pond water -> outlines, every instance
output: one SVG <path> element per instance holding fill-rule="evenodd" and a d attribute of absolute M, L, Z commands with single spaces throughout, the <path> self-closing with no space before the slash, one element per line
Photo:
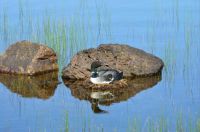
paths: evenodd
<path fill-rule="evenodd" d="M 114 43 L 127 44 L 134 47 L 142 49 L 159 57 L 164 61 L 165 65 L 161 77 L 155 77 L 138 80 L 134 80 L 133 83 L 138 85 L 138 89 L 134 91 L 130 90 L 108 91 L 114 95 L 115 99 L 92 101 L 91 91 L 78 90 L 65 85 L 62 81 L 61 77 L 54 73 L 36 78 L 16 77 L 0 74 L 0 131 L 78 131 L 153 131 L 200 131 L 200 83 L 199 79 L 200 69 L 200 0 L 170 0 L 166 1 L 162 0 L 144 0 L 136 1 L 132 0 L 88 1 L 90 0 L 83 1 L 79 0 L 69 1 L 62 0 L 58 1 L 38 0 L 13 0 L 0 0 L 0 53 L 2 54 L 12 43 L 22 40 L 30 40 L 36 42 L 44 43 L 53 48 L 57 53 L 59 57 L 59 63 L 60 69 L 67 65 L 74 54 L 83 49 L 96 47 L 102 43 Z M 63 83 L 58 85 L 58 81 Z"/>

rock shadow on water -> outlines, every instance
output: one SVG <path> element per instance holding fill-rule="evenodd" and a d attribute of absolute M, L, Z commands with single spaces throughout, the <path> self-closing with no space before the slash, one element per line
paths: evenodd
<path fill-rule="evenodd" d="M 35 76 L 18 75 L 8 74 L 0 74 L 0 82 L 8 88 L 11 92 L 16 93 L 21 96 L 27 98 L 35 98 L 44 99 L 48 99 L 52 96 L 53 96 L 59 82 L 58 79 L 58 72 L 49 72 L 51 73 L 47 73 Z"/>
<path fill-rule="evenodd" d="M 161 73 L 158 73 L 160 74 L 144 77 L 139 77 L 130 79 L 123 79 L 117 82 L 117 81 L 112 84 L 102 85 L 96 85 L 91 83 L 89 79 L 85 80 L 74 80 L 64 79 L 63 77 L 63 81 L 67 87 L 71 89 L 71 94 L 76 98 L 80 99 L 81 100 L 86 100 L 90 102 L 91 103 L 91 107 L 94 113 L 107 113 L 107 111 L 100 109 L 99 105 L 105 106 L 109 106 L 113 104 L 114 103 L 119 103 L 123 101 L 125 101 L 134 96 L 138 93 L 154 86 L 160 81 L 161 81 Z"/>

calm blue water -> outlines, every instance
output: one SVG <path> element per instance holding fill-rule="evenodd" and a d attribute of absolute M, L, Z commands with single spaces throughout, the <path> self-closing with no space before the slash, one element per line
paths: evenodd
<path fill-rule="evenodd" d="M 69 24 L 72 18 L 77 19 L 81 16 L 80 20 L 91 26 L 90 32 L 87 32 L 87 44 L 83 47 L 77 47 L 73 54 L 84 48 L 96 47 L 101 43 L 117 43 L 128 44 L 154 54 L 164 60 L 165 66 L 162 76 L 162 80 L 152 88 L 144 90 L 125 101 L 114 103 L 109 106 L 99 106 L 104 110 L 109 112 L 105 114 L 96 114 L 92 111 L 90 102 L 86 100 L 80 100 L 72 95 L 71 90 L 63 84 L 58 85 L 54 94 L 47 99 L 32 97 L 22 97 L 22 95 L 13 92 L 3 84 L 0 84 L 0 131 L 65 131 L 69 124 L 69 131 L 129 131 L 129 127 L 133 127 L 133 122 L 135 118 L 139 120 L 142 131 L 148 131 L 148 121 L 153 120 L 157 121 L 162 118 L 166 119 L 169 131 L 175 131 L 177 121 L 181 116 L 188 132 L 188 121 L 192 121 L 195 126 L 196 120 L 200 118 L 200 88 L 199 75 L 200 71 L 199 67 L 200 63 L 200 1 L 196 0 L 189 1 L 185 0 L 171 0 L 167 1 L 161 0 L 143 0 L 139 1 L 127 0 L 122 1 L 118 0 L 113 0 L 101 2 L 98 1 L 94 2 L 89 1 L 80 3 L 82 2 L 78 0 L 72 1 L 59 0 L 61 1 L 35 0 L 30 0 L 23 3 L 24 7 L 23 23 L 28 23 L 28 16 L 31 15 L 31 20 L 33 24 L 41 21 L 47 15 L 57 21 L 65 21 Z M 26 27 L 24 32 L 20 34 L 19 5 L 20 1 L 0 0 L 0 53 L 3 53 L 11 43 L 28 38 L 29 29 Z M 9 36 L 5 41 L 5 16 L 4 12 L 7 13 L 8 28 L 7 29 Z M 71 56 L 69 56 L 65 63 L 67 65 L 70 60 Z M 97 22 L 100 15 L 100 24 Z M 86 23 L 90 20 L 90 24 Z M 33 26 L 33 30 L 37 27 Z"/>

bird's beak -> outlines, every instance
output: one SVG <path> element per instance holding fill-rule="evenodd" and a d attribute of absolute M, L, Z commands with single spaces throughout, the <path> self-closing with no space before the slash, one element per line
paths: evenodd
<path fill-rule="evenodd" d="M 87 68 L 86 70 L 90 72 L 91 72 L 91 69 Z"/>

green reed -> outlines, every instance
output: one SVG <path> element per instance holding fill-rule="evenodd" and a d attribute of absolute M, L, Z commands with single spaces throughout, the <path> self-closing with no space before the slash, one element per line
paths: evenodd
<path fill-rule="evenodd" d="M 67 111 L 66 114 L 66 121 L 65 126 L 66 124 L 65 128 L 65 132 L 69 132 L 69 116 Z"/>
<path fill-rule="evenodd" d="M 185 32 L 184 37 L 184 41 L 185 45 L 184 50 L 185 55 L 184 53 L 183 66 L 183 75 L 185 86 L 186 86 L 188 91 L 187 93 L 193 96 L 193 92 L 195 88 L 194 85 L 194 79 L 191 78 L 198 77 L 198 76 L 199 75 L 195 76 L 197 74 L 196 65 L 197 65 L 200 63 L 197 61 L 194 62 L 196 56 L 192 56 L 195 54 L 191 51 L 195 51 L 195 49 L 193 48 L 199 49 L 197 48 L 200 46 L 194 46 L 193 41 L 194 39 L 192 38 L 194 34 L 192 31 L 191 25 L 190 27 L 187 23 L 184 28 L 184 32 Z M 195 70 L 190 70 L 193 69 Z"/>
<path fill-rule="evenodd" d="M 8 20 L 7 11 L 5 8 L 3 11 L 3 20 L 2 25 L 3 23 L 2 27 L 3 33 L 2 37 L 3 35 L 3 40 L 7 42 L 7 41 L 9 38 L 9 34 L 8 27 L 9 29 L 8 24 Z"/>
<path fill-rule="evenodd" d="M 180 26 L 179 21 L 179 2 L 180 4 L 179 0 L 175 0 L 175 10 L 176 22 L 176 26 L 179 31 L 179 24 Z"/>
<path fill-rule="evenodd" d="M 148 132 L 167 132 L 172 131 L 181 132 L 190 131 L 195 132 L 199 132 L 200 128 L 200 120 L 199 118 L 195 120 L 189 119 L 186 120 L 186 119 L 181 116 L 183 115 L 179 115 L 175 120 L 175 124 L 171 123 L 167 118 L 163 117 L 156 119 L 154 119 L 148 118 L 144 124 L 142 126 L 140 121 L 139 124 L 138 122 L 139 120 L 136 118 L 133 119 L 133 123 L 129 125 L 131 129 L 128 129 L 128 132 L 139 132 L 143 131 Z M 193 123 L 195 124 L 192 124 Z M 138 129 L 139 128 L 141 129 Z"/>
<path fill-rule="evenodd" d="M 169 41 L 166 45 L 165 43 L 164 54 L 164 62 L 165 66 L 164 67 L 165 87 L 168 88 L 170 96 L 171 96 L 172 90 L 173 85 L 175 81 L 175 77 L 176 67 L 177 60 L 176 57 L 177 59 L 175 44 L 173 41 Z"/>
<path fill-rule="evenodd" d="M 67 34 L 66 27 L 65 23 L 61 21 L 61 22 L 56 23 L 54 20 L 52 23 L 51 18 L 48 17 L 48 18 L 43 21 L 43 28 L 40 36 L 44 36 L 43 37 L 38 39 L 40 43 L 41 42 L 42 42 L 48 46 L 54 49 L 58 56 L 59 60 L 58 59 L 58 63 L 59 65 L 61 69 L 64 64 L 66 59 L 67 46 L 66 48 L 67 42 Z M 37 33 L 39 33 L 41 29 L 38 29 Z"/>
<path fill-rule="evenodd" d="M 98 28 L 97 33 L 98 31 L 97 37 L 97 41 L 102 39 L 105 38 L 109 38 L 107 39 L 112 40 L 111 25 L 111 16 L 107 8 L 106 9 L 105 1 L 98 2 L 97 0 L 95 1 L 96 9 L 97 25 Z"/>
<path fill-rule="evenodd" d="M 141 122 L 138 118 L 134 118 L 133 120 L 129 119 L 128 122 L 128 129 L 127 130 L 128 132 L 131 131 L 135 132 L 142 131 Z"/>
<path fill-rule="evenodd" d="M 200 128 L 200 118 L 195 119 L 191 118 L 187 118 L 189 119 L 183 117 L 183 114 L 178 114 L 172 122 L 169 118 L 162 116 L 154 119 L 149 117 L 143 122 L 137 117 L 131 119 L 130 118 L 128 122 L 126 131 L 129 132 L 167 132 L 171 131 L 182 132 L 190 131 L 195 132 L 199 132 Z M 86 118 L 82 119 L 82 128 L 77 128 L 84 132 L 87 131 L 96 131 L 101 132 L 106 131 L 106 130 L 103 125 L 97 124 L 99 125 L 88 123 L 90 118 L 89 116 L 86 120 Z M 66 122 L 66 128 L 69 128 L 70 120 L 68 116 L 67 115 Z M 112 128 L 112 131 L 119 131 L 118 128 Z M 66 129 L 69 131 L 70 131 L 70 129 Z M 75 127 L 74 129 L 76 129 Z"/>
<path fill-rule="evenodd" d="M 188 70 L 186 69 L 189 69 L 189 65 L 193 64 L 190 62 L 191 57 L 190 59 L 191 55 L 190 57 L 191 51 L 192 46 L 191 48 L 192 44 L 191 39 L 191 28 L 187 26 L 186 25 L 185 29 L 184 33 L 185 31 L 184 37 L 185 43 L 185 47 L 184 51 L 185 49 L 184 59 L 185 57 L 184 62 L 183 67 L 184 65 L 183 69 L 183 73 L 187 75 L 185 76 L 188 76 Z"/>
<path fill-rule="evenodd" d="M 176 131 L 179 132 L 183 132 L 185 129 L 182 115 L 180 115 L 177 120 L 176 123 Z"/>
<path fill-rule="evenodd" d="M 175 47 L 175 43 L 173 41 L 169 41 L 165 46 L 164 57 L 164 62 L 166 66 L 165 65 L 165 70 L 166 74 L 171 74 L 171 72 L 174 72 L 176 61 L 176 56 Z"/>
<path fill-rule="evenodd" d="M 155 29 L 156 28 L 149 28 L 148 31 L 148 35 L 147 36 L 149 44 L 151 54 L 152 52 L 152 55 L 155 51 L 156 49 L 155 42 L 156 44 L 156 39 L 155 34 L 156 36 L 155 32 L 156 34 Z M 154 27 L 154 26 L 153 25 L 153 27 Z"/>
<path fill-rule="evenodd" d="M 20 30 L 20 34 L 22 35 L 24 31 L 24 9 L 25 5 L 24 7 L 23 2 L 24 1 L 20 0 L 18 2 L 19 7 L 18 12 L 19 10 L 19 16 Z"/>
<path fill-rule="evenodd" d="M 200 130 L 200 119 L 198 119 L 196 123 L 196 131 L 199 132 Z"/>

